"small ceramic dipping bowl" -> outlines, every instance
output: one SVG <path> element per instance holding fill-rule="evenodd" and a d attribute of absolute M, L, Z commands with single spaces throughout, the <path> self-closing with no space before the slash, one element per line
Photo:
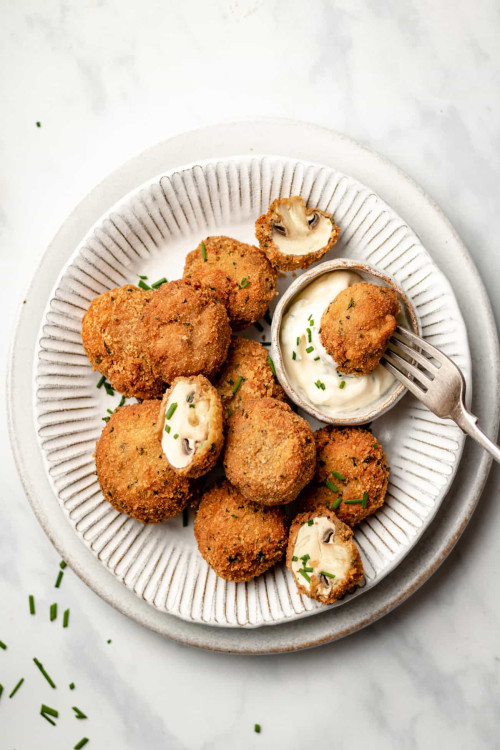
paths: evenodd
<path fill-rule="evenodd" d="M 307 413 L 321 422 L 341 426 L 351 426 L 365 424 L 372 421 L 392 408 L 402 397 L 407 389 L 398 381 L 394 381 L 390 387 L 373 401 L 351 411 L 343 411 L 337 415 L 324 413 L 319 406 L 310 404 L 291 381 L 285 367 L 280 344 L 280 336 L 283 318 L 298 295 L 310 284 L 324 274 L 328 274 L 334 271 L 347 271 L 356 273 L 364 281 L 383 286 L 391 287 L 397 292 L 401 308 L 398 323 L 411 329 L 420 336 L 420 326 L 414 306 L 407 296 L 391 277 L 368 264 L 348 259 L 338 258 L 337 259 L 323 263 L 305 272 L 290 285 L 279 301 L 273 316 L 271 332 L 271 351 L 278 379 L 291 401 Z"/>

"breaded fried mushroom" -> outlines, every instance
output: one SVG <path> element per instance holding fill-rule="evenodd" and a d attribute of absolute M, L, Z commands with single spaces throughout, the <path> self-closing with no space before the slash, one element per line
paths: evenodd
<path fill-rule="evenodd" d="M 353 539 L 353 531 L 337 518 L 334 513 L 325 509 L 308 513 L 301 513 L 294 519 L 290 531 L 286 563 L 293 576 L 299 592 L 324 604 L 332 604 L 354 589 L 362 581 L 364 574 L 360 553 Z"/>
<path fill-rule="evenodd" d="M 276 294 L 276 271 L 267 258 L 258 248 L 225 236 L 211 236 L 202 241 L 198 247 L 186 256 L 183 278 L 188 280 L 195 281 L 213 290 L 226 307 L 231 327 L 235 330 L 240 330 L 255 322 L 265 314 L 269 303 Z"/>
<path fill-rule="evenodd" d="M 97 442 L 95 456 L 98 480 L 103 494 L 115 509 L 147 524 L 159 523 L 177 514 L 187 506 L 192 497 L 192 487 L 190 481 L 173 471 L 163 453 L 157 427 L 160 407 L 159 399 L 138 404 L 131 404 L 120 407 L 115 410 Z"/>
<path fill-rule="evenodd" d="M 250 501 L 228 482 L 224 480 L 218 483 L 203 494 L 194 523 L 194 532 L 201 555 L 220 577 L 230 581 L 248 581 L 263 573 L 283 558 L 286 549 L 288 525 L 284 510 L 278 507 L 266 508 Z"/>
<path fill-rule="evenodd" d="M 287 198 L 277 199 L 271 204 L 267 213 L 260 216 L 256 222 L 256 235 L 261 249 L 278 269 L 284 270 L 305 269 L 325 255 L 337 241 L 340 229 L 335 223 L 332 216 L 316 208 L 307 208 L 304 199 L 298 195 Z"/>
<path fill-rule="evenodd" d="M 330 425 L 323 428 L 315 433 L 317 460 L 317 467 L 313 483 L 306 488 L 299 498 L 300 508 L 305 511 L 329 508 L 344 522 L 351 526 L 356 525 L 383 505 L 387 490 L 389 474 L 389 468 L 386 456 L 378 440 L 368 430 L 361 428 L 336 428 Z"/>
<path fill-rule="evenodd" d="M 178 280 L 163 284 L 155 293 L 146 310 L 144 318 L 145 345 L 155 373 L 167 383 L 171 383 L 175 377 L 202 374 L 209 378 L 214 376 L 225 360 L 230 342 L 231 331 L 225 307 L 220 301 L 214 292 L 198 284 L 183 280 Z"/>
<path fill-rule="evenodd" d="M 228 428 L 223 459 L 226 476 L 246 498 L 265 505 L 278 505 L 291 502 L 314 476 L 316 453 L 313 432 L 307 421 L 293 412 L 287 404 L 272 398 L 265 397 L 258 399 L 244 400 L 228 421 Z"/>
<path fill-rule="evenodd" d="M 93 369 L 101 372 L 115 389 L 127 397 L 154 398 L 161 396 L 164 386 L 162 378 L 153 372 L 152 364 L 144 348 L 143 316 L 153 297 L 153 291 L 144 291 L 133 285 L 126 285 L 109 290 L 93 299 L 83 318 L 81 331 L 84 349 Z"/>
<path fill-rule="evenodd" d="M 158 423 L 159 433 L 163 451 L 169 464 L 176 473 L 192 478 L 199 477 L 207 473 L 215 466 L 223 445 L 223 418 L 221 401 L 217 391 L 204 376 L 177 377 L 163 396 Z"/>
<path fill-rule="evenodd" d="M 226 360 L 218 374 L 215 385 L 222 400 L 225 417 L 230 416 L 240 405 L 243 399 L 270 397 L 285 400 L 284 391 L 277 381 L 270 366 L 268 351 L 256 341 L 233 335 Z"/>
<path fill-rule="evenodd" d="M 384 353 L 388 340 L 397 326 L 396 316 L 400 309 L 396 291 L 387 287 L 379 286 L 366 282 L 360 282 L 341 291 L 322 314 L 320 336 L 324 347 L 336 362 L 338 370 L 344 373 L 357 375 L 369 373 L 375 369 Z"/>

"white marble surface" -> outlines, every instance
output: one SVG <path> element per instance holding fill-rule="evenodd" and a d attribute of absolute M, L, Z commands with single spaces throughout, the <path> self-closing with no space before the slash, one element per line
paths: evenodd
<path fill-rule="evenodd" d="M 497 321 L 500 317 L 500 259 L 497 230 L 500 132 L 500 12 L 496 0 L 419 0 L 339 1 L 199 0 L 134 2 L 130 0 L 0 0 L 0 226 L 3 324 L 0 328 L 4 376 L 9 334 L 32 267 L 63 220 L 85 193 L 129 156 L 170 135 L 219 120 L 260 114 L 308 120 L 338 129 L 391 158 L 417 180 L 445 210 L 470 249 L 492 299 Z M 0 746 L 2 750 L 70 749 L 83 735 L 91 738 L 87 748 L 153 749 L 306 748 L 494 748 L 499 746 L 500 600 L 495 574 L 500 568 L 500 470 L 494 469 L 475 516 L 453 553 L 425 587 L 384 620 L 340 643 L 295 655 L 247 658 L 201 652 L 170 643 L 126 620 L 91 592 L 67 569 L 59 593 L 53 589 L 59 558 L 31 513 L 14 466 L 1 410 L 0 637 L 9 647 L 0 651 Z M 55 600 L 72 611 L 69 629 L 48 621 L 48 606 Z M 37 715 L 42 701 L 62 711 L 56 729 Z M 44 663 L 59 687 L 53 692 L 33 667 L 33 655 Z M 38 615 L 29 617 L 27 594 L 36 595 Z M 74 704 L 90 717 L 80 722 L 70 715 Z M 11 701 L 7 695 L 21 676 L 26 681 Z M 263 725 L 260 736 L 252 732 L 255 721 Z"/>

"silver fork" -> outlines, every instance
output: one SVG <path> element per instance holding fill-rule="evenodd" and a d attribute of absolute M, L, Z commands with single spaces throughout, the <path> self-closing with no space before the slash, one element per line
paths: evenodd
<path fill-rule="evenodd" d="M 455 363 L 438 349 L 408 330 L 398 326 L 390 340 L 381 362 L 400 382 L 437 416 L 452 419 L 462 430 L 476 441 L 500 463 L 500 449 L 477 425 L 477 418 L 465 407 L 465 381 L 461 372 Z"/>

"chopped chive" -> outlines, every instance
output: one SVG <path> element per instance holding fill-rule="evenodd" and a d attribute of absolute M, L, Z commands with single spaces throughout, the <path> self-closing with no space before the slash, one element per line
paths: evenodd
<path fill-rule="evenodd" d="M 306 330 L 307 332 L 308 340 L 309 344 L 312 340 L 312 333 L 310 328 L 307 328 Z"/>
<path fill-rule="evenodd" d="M 55 620 L 57 617 L 57 603 L 54 603 L 50 605 L 50 620 L 51 622 Z"/>
<path fill-rule="evenodd" d="M 301 557 L 300 559 L 303 561 L 303 565 L 305 565 L 310 558 L 310 555 L 308 554 L 306 554 L 302 556 Z"/>
<path fill-rule="evenodd" d="M 260 332 L 264 332 L 264 328 L 258 321 L 254 323 L 255 328 Z"/>
<path fill-rule="evenodd" d="M 165 427 L 165 431 L 168 433 L 170 433 L 171 428 L 170 425 L 166 424 Z"/>
<path fill-rule="evenodd" d="M 315 357 L 313 361 L 317 361 L 321 358 L 318 356 L 316 357 Z"/>
<path fill-rule="evenodd" d="M 33 595 L 29 595 L 29 607 L 30 613 L 31 615 L 35 615 L 35 602 L 34 597 Z"/>
<path fill-rule="evenodd" d="M 67 563 L 63 560 L 62 559 L 59 566 L 61 570 L 63 570 L 67 567 Z"/>
<path fill-rule="evenodd" d="M 239 375 L 238 379 L 235 384 L 232 392 L 234 393 L 235 395 L 240 386 L 243 380 L 243 377 Z"/>
<path fill-rule="evenodd" d="M 302 570 L 304 570 L 306 572 L 313 572 L 314 570 L 314 568 L 310 567 L 306 567 L 304 566 Z"/>
<path fill-rule="evenodd" d="M 106 378 L 103 374 L 100 379 L 98 381 L 96 385 L 96 388 L 100 389 L 105 382 L 106 380 Z"/>
<path fill-rule="evenodd" d="M 113 640 L 109 639 L 107 640 L 107 644 L 110 644 L 112 641 Z"/>
<path fill-rule="evenodd" d="M 9 696 L 9 699 L 12 698 L 19 689 L 23 683 L 24 681 L 24 677 L 23 679 L 22 677 L 13 689 Z"/>
<path fill-rule="evenodd" d="M 310 321 L 309 322 L 311 327 L 313 327 L 315 325 L 314 320 L 310 319 Z"/>
<path fill-rule="evenodd" d="M 256 733 L 260 733 L 261 731 L 261 725 L 256 723 L 254 726 L 254 732 Z"/>
<path fill-rule="evenodd" d="M 189 404 L 189 408 L 196 408 L 195 404 Z"/>
<path fill-rule="evenodd" d="M 56 688 L 55 684 L 48 674 L 39 660 L 35 658 L 33 658 L 33 660 L 36 665 L 49 684 L 50 684 L 52 688 Z"/>
<path fill-rule="evenodd" d="M 268 309 L 264 315 L 264 318 L 266 322 L 270 325 L 272 324 L 272 320 L 269 309 Z"/>
<path fill-rule="evenodd" d="M 261 342 L 263 346 L 269 347 L 271 346 L 271 342 Z"/>
<path fill-rule="evenodd" d="M 293 557 L 292 555 L 292 561 L 298 561 L 298 557 L 294 555 Z"/>
<path fill-rule="evenodd" d="M 205 262 L 207 262 L 207 259 L 206 248 L 205 244 L 202 240 L 201 245 L 201 250 L 204 263 Z"/>
<path fill-rule="evenodd" d="M 120 407 L 124 405 L 126 400 L 125 398 L 126 397 L 122 395 L 118 406 Z"/>
<path fill-rule="evenodd" d="M 158 289 L 160 286 L 168 281 L 166 277 L 162 277 L 162 278 L 155 282 L 151 284 L 151 288 L 154 289 Z"/>
<path fill-rule="evenodd" d="M 108 423 L 110 419 L 110 418 L 108 415 L 107 417 L 103 417 L 102 420 L 103 421 L 105 421 L 105 423 Z"/>
<path fill-rule="evenodd" d="M 347 309 L 349 309 L 355 306 L 355 303 L 353 298 L 351 298 L 349 303 Z"/>
<path fill-rule="evenodd" d="M 337 493 L 339 491 L 337 486 L 332 482 L 328 479 L 325 480 L 325 485 L 333 492 Z"/>
<path fill-rule="evenodd" d="M 146 275 L 139 275 L 139 278 L 142 280 L 147 280 L 148 278 L 148 276 Z"/>
<path fill-rule="evenodd" d="M 332 504 L 331 502 L 331 509 L 336 510 L 340 505 L 342 501 L 342 497 L 338 497 Z"/>
<path fill-rule="evenodd" d="M 39 128 L 41 127 L 41 122 L 39 121 L 36 122 L 36 127 Z"/>
<path fill-rule="evenodd" d="M 345 381 L 342 380 L 339 384 L 339 388 L 342 389 L 345 387 Z"/>
<path fill-rule="evenodd" d="M 344 476 L 338 472 L 332 470 L 331 473 L 332 475 L 341 481 L 345 482 L 346 481 Z"/>
<path fill-rule="evenodd" d="M 292 351 L 292 359 L 295 360 L 296 360 L 296 352 L 294 351 Z"/>
<path fill-rule="evenodd" d="M 300 569 L 298 571 L 309 583 L 311 579 L 309 576 L 304 570 Z"/>
<path fill-rule="evenodd" d="M 321 571 L 320 574 L 321 575 L 325 576 L 329 578 L 333 579 L 336 577 L 335 575 L 330 573 L 326 571 Z"/>
<path fill-rule="evenodd" d="M 231 515 L 233 518 L 238 519 L 238 516 L 234 514 L 231 514 Z"/>
<path fill-rule="evenodd" d="M 4 685 L 0 684 L 0 698 L 3 692 L 3 686 Z"/>
<path fill-rule="evenodd" d="M 314 520 L 313 519 L 309 519 L 307 523 L 309 525 L 307 526 L 312 526 L 314 522 Z"/>
<path fill-rule="evenodd" d="M 69 684 L 69 688 L 70 690 L 74 690 L 75 688 L 75 683 L 73 682 Z"/>
<path fill-rule="evenodd" d="M 108 383 L 106 382 L 104 383 L 104 387 L 105 389 L 107 394 L 111 396 L 114 396 L 114 390 L 112 386 Z"/>
<path fill-rule="evenodd" d="M 296 341 L 296 345 L 299 346 L 300 344 L 300 336 L 297 336 Z"/>
<path fill-rule="evenodd" d="M 363 492 L 362 501 L 362 505 L 363 509 L 366 509 L 368 500 L 368 494 L 365 490 L 365 492 Z"/>
<path fill-rule="evenodd" d="M 187 508 L 184 508 L 182 512 L 182 525 L 183 527 L 187 527 L 188 525 L 189 516 L 189 512 Z"/>
<path fill-rule="evenodd" d="M 55 726 L 56 726 L 56 722 L 52 720 L 49 716 L 47 716 L 44 712 L 40 711 L 40 715 L 48 722 L 52 725 Z"/>
<path fill-rule="evenodd" d="M 60 570 L 57 577 L 55 584 L 55 588 L 59 588 L 63 578 L 64 572 L 61 570 Z"/>
<path fill-rule="evenodd" d="M 347 504 L 358 504 L 363 503 L 363 499 L 361 498 L 356 499 L 344 500 L 344 503 Z"/>
<path fill-rule="evenodd" d="M 240 285 L 240 286 L 242 289 L 247 287 L 249 285 L 250 281 L 245 277 L 241 280 Z"/>
<path fill-rule="evenodd" d="M 44 713 L 54 717 L 57 718 L 59 717 L 59 713 L 58 710 L 52 708 L 42 703 L 41 708 L 41 713 Z"/>
<path fill-rule="evenodd" d="M 75 713 L 77 719 L 86 719 L 88 718 L 78 707 L 74 706 L 72 708 Z"/>
<path fill-rule="evenodd" d="M 144 290 L 151 290 L 151 287 L 147 284 L 141 279 L 140 279 L 137 286 Z"/>
<path fill-rule="evenodd" d="M 7 647 L 5 643 L 1 641 L 0 642 L 0 648 L 4 650 L 7 650 Z"/>
<path fill-rule="evenodd" d="M 69 617 L 70 611 L 71 610 L 67 609 L 64 611 L 63 618 L 63 628 L 67 628 L 69 623 Z"/>
<path fill-rule="evenodd" d="M 173 439 L 178 439 L 179 435 L 177 432 L 175 435 L 174 433 Z"/>
<path fill-rule="evenodd" d="M 106 411 L 111 415 L 113 414 L 113 410 L 112 410 L 108 408 Z"/>
<path fill-rule="evenodd" d="M 88 738 L 84 737 L 74 746 L 73 750 L 82 750 L 80 749 L 89 742 Z"/>
<path fill-rule="evenodd" d="M 229 417 L 232 416 L 232 411 L 229 407 L 227 410 L 227 412 Z"/>
<path fill-rule="evenodd" d="M 378 442 L 375 442 L 372 447 L 375 448 L 379 447 L 378 446 Z"/>
<path fill-rule="evenodd" d="M 306 348 L 306 352 L 309 353 L 313 351 L 314 350 L 314 346 L 310 346 Z"/>
<path fill-rule="evenodd" d="M 277 377 L 276 372 L 275 366 L 273 361 L 269 354 L 267 357 L 268 363 L 272 371 L 274 377 Z"/>
<path fill-rule="evenodd" d="M 175 402 L 169 406 L 169 407 L 165 416 L 166 419 L 170 419 L 173 415 L 179 403 Z"/>

